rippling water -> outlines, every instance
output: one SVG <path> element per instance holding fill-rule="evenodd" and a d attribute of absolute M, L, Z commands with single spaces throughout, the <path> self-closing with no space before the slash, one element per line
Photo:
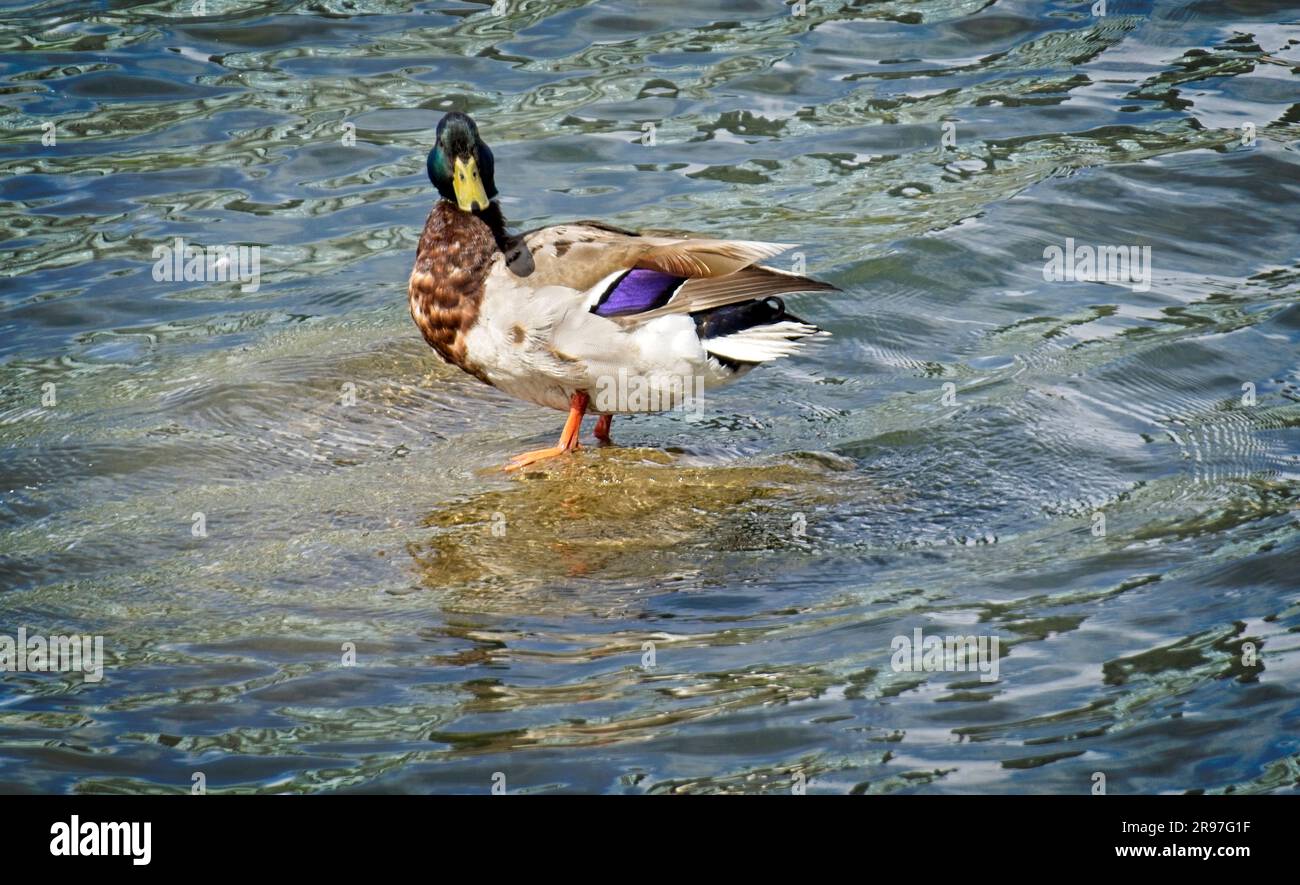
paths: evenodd
<path fill-rule="evenodd" d="M 106 676 L 8 672 L 0 684 L 0 791 L 185 792 L 201 771 L 210 791 L 489 791 L 500 772 L 509 791 L 788 792 L 1088 792 L 1101 771 L 1111 793 L 1292 791 L 1300 781 L 1300 223 L 1300 11 L 1270 2 L 1110 2 L 1103 17 L 1078 2 L 809 0 L 801 17 L 779 2 L 448 1 L 11 3 L 0 15 L 0 533 L 0 632 L 103 634 Z M 505 211 L 521 227 L 580 217 L 798 244 L 808 270 L 846 290 L 796 301 L 835 337 L 709 397 L 704 412 L 619 419 L 616 441 L 518 478 L 491 471 L 513 453 L 551 443 L 561 417 L 509 399 L 436 360 L 408 318 L 404 285 L 432 193 L 422 166 L 437 118 L 448 108 L 472 112 L 496 153 Z M 261 285 L 154 282 L 152 250 L 174 241 L 261 246 Z M 915 631 L 998 637 L 1000 676 L 894 670 L 890 643 Z M 1150 286 L 1044 279 L 1044 249 L 1075 244 L 1151 247 Z"/>

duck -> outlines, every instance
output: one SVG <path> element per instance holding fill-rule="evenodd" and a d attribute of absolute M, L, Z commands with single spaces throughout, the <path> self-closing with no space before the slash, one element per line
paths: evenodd
<path fill-rule="evenodd" d="M 447 363 L 515 398 L 568 414 L 556 445 L 512 457 L 503 469 L 515 471 L 577 450 L 583 418 L 595 415 L 595 439 L 609 445 L 614 415 L 667 410 L 698 402 L 701 394 L 736 380 L 761 365 L 786 356 L 830 333 L 788 312 L 782 295 L 840 291 L 829 283 L 761 264 L 794 246 L 787 244 L 630 230 L 593 220 L 572 221 L 511 234 L 499 203 L 493 154 L 470 115 L 451 111 L 440 119 L 426 162 L 426 172 L 438 195 L 421 233 L 408 283 L 409 312 L 424 340 Z"/>

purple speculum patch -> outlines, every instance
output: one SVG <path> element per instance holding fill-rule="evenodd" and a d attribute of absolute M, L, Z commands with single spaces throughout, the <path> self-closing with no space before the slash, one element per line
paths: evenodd
<path fill-rule="evenodd" d="M 685 279 L 666 273 L 645 269 L 633 269 L 620 278 L 602 298 L 593 310 L 598 315 L 607 317 L 640 313 L 659 307 L 666 303 Z"/>

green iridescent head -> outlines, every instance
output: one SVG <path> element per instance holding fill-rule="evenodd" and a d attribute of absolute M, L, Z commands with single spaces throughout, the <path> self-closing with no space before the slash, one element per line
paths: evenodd
<path fill-rule="evenodd" d="M 456 204 L 461 210 L 479 212 L 487 209 L 490 202 L 497 194 L 494 182 L 494 158 L 492 152 L 479 136 L 476 124 L 468 115 L 458 112 L 450 112 L 441 119 L 437 128 L 435 145 L 428 155 L 426 165 L 428 176 L 442 197 Z"/>

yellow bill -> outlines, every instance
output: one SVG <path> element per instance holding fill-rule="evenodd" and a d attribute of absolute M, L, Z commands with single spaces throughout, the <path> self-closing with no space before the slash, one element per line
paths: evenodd
<path fill-rule="evenodd" d="M 476 206 L 481 209 L 487 209 L 489 202 L 478 169 L 476 158 L 472 157 L 467 160 L 457 158 L 454 162 L 453 177 L 453 187 L 458 207 L 463 211 L 473 211 Z"/>

